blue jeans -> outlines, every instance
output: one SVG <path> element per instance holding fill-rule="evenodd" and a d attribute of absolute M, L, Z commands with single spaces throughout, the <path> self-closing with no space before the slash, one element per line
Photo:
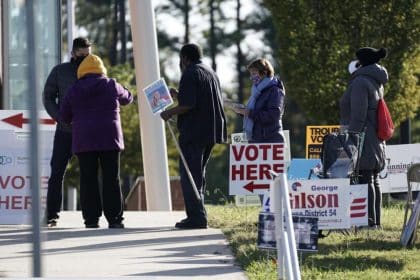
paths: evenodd
<path fill-rule="evenodd" d="M 56 130 L 54 138 L 53 149 L 52 155 L 50 163 L 51 169 L 51 173 L 50 177 L 48 181 L 47 202 L 47 220 L 58 218 L 58 213 L 60 212 L 62 201 L 62 196 L 63 182 L 66 169 L 69 162 L 72 156 L 72 133 L 64 132 L 60 130 Z"/>
<path fill-rule="evenodd" d="M 181 159 L 180 159 L 179 163 L 180 177 L 186 211 L 187 217 L 189 220 L 199 223 L 207 223 L 207 214 L 204 205 L 204 197 L 206 182 L 205 178 L 206 168 L 214 144 L 180 143 L 180 147 L 187 163 L 196 186 L 201 198 L 201 201 L 197 200 L 187 172 Z"/>

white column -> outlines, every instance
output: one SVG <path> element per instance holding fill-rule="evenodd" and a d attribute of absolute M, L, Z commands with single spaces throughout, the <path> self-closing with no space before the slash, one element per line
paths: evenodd
<path fill-rule="evenodd" d="M 130 0 L 129 3 L 131 22 L 131 29 L 133 41 L 133 48 L 138 99 L 141 139 L 143 159 L 147 209 L 152 210 L 168 211 L 172 210 L 169 183 L 169 174 L 167 160 L 167 155 L 166 140 L 163 120 L 158 115 L 154 116 L 148 107 L 146 98 L 142 90 L 149 84 L 160 78 L 160 74 L 155 24 L 154 12 L 151 0 Z"/>

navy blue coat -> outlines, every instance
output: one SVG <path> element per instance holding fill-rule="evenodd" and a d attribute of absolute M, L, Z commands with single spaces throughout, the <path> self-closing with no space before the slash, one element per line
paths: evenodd
<path fill-rule="evenodd" d="M 272 82 L 264 89 L 262 91 L 256 101 L 254 109 L 250 111 L 248 117 L 253 119 L 254 123 L 252 135 L 252 139 L 249 143 L 283 143 L 284 139 L 282 131 L 282 118 L 284 111 L 285 90 L 281 81 L 276 78 L 274 78 Z"/>

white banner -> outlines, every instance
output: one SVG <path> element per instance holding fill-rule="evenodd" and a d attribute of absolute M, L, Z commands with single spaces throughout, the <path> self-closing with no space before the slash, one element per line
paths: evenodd
<path fill-rule="evenodd" d="M 380 174 L 380 184 L 382 193 L 407 192 L 407 180 L 406 175 L 408 167 L 412 165 L 413 163 L 420 162 L 420 144 L 419 143 L 415 144 L 390 145 L 386 147 L 387 164 L 384 170 Z M 414 186 L 413 190 L 420 190 L 420 184 L 417 184 L 417 186 Z"/>
<path fill-rule="evenodd" d="M 30 142 L 29 113 L 28 111 L 6 110 L 0 110 L 0 217 L 0 224 L 29 224 L 31 212 L 31 205 L 32 199 L 31 195 L 32 179 L 30 176 L 30 155 L 29 150 Z M 40 128 L 39 135 L 41 144 L 40 149 L 40 186 L 42 207 L 45 208 L 48 181 L 50 174 L 50 160 L 52 152 L 55 127 L 55 122 L 49 118 L 46 112 L 40 112 Z"/>

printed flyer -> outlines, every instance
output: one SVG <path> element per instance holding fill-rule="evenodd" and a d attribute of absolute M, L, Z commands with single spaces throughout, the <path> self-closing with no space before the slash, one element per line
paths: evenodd
<path fill-rule="evenodd" d="M 155 115 L 161 112 L 169 106 L 173 104 L 173 101 L 168 88 L 164 79 L 162 78 L 149 85 L 145 88 L 143 90 L 145 94 L 150 108 L 153 114 Z"/>

